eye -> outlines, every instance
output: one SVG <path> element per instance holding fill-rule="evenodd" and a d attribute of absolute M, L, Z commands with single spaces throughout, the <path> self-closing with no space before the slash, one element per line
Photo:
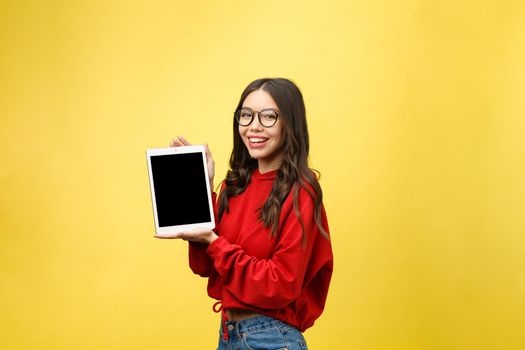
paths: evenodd
<path fill-rule="evenodd" d="M 269 111 L 261 114 L 261 118 L 266 120 L 269 121 L 275 121 L 277 118 L 277 114 L 275 112 Z"/>
<path fill-rule="evenodd" d="M 262 117 L 269 120 L 274 120 L 278 117 L 274 114 L 263 114 Z"/>
<path fill-rule="evenodd" d="M 252 118 L 252 113 L 248 111 L 241 111 L 240 113 L 240 117 L 244 119 L 248 119 Z"/>

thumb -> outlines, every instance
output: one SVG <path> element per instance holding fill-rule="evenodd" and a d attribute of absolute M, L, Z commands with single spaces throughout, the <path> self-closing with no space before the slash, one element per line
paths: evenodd
<path fill-rule="evenodd" d="M 205 145 L 205 149 L 206 155 L 210 160 L 214 160 L 213 159 L 211 152 L 207 143 Z"/>

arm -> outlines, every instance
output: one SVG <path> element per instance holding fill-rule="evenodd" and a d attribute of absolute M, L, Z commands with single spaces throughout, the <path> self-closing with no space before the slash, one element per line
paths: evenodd
<path fill-rule="evenodd" d="M 231 244 L 223 237 L 219 237 L 209 246 L 207 251 L 213 260 L 214 267 L 223 278 L 224 286 L 243 303 L 262 309 L 277 309 L 285 306 L 296 299 L 301 294 L 306 271 L 310 260 L 314 243 L 320 234 L 314 220 L 314 211 L 313 202 L 305 191 L 301 191 L 299 199 L 299 209 L 305 228 L 306 246 L 303 245 L 302 228 L 300 223 L 292 208 L 287 211 L 287 216 L 282 223 L 282 227 L 273 256 L 268 259 L 259 259 L 249 255 L 238 245 Z"/>

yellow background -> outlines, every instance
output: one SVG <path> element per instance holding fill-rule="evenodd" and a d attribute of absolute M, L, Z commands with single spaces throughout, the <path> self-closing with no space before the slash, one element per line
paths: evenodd
<path fill-rule="evenodd" d="M 208 142 L 216 160 L 217 182 L 224 176 L 232 143 L 231 117 L 243 87 L 256 78 L 283 76 L 294 80 L 304 92 L 311 135 L 311 164 L 320 171 L 333 240 L 335 271 L 325 313 L 306 334 L 311 349 L 401 350 L 424 349 L 524 349 L 525 345 L 525 5 L 523 1 L 384 0 L 332 1 L 3 1 L 0 10 L 0 349 L 215 349 L 219 320 L 205 291 L 206 281 L 192 274 L 187 265 L 186 242 L 153 239 L 153 220 L 144 149 L 167 146 L 171 138 L 181 133 L 194 143 Z"/>

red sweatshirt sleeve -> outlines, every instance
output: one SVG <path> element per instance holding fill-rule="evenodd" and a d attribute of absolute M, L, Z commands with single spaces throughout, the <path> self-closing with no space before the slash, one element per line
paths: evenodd
<path fill-rule="evenodd" d="M 202 243 L 193 242 L 189 242 L 189 264 L 191 269 L 194 273 L 199 275 L 203 277 L 210 277 L 210 272 L 213 267 L 213 262 L 207 252 L 208 244 Z M 216 203 L 217 195 L 214 191 L 212 194 L 212 200 L 214 212 L 214 216 L 216 228 L 217 228 L 218 211 Z M 218 231 L 214 230 L 216 233 Z"/>
<path fill-rule="evenodd" d="M 281 230 L 273 256 L 268 259 L 259 259 L 249 255 L 239 246 L 229 243 L 224 237 L 220 237 L 210 244 L 207 250 L 217 271 L 223 278 L 224 286 L 242 302 L 260 309 L 280 309 L 296 299 L 301 293 L 306 270 L 312 253 L 312 248 L 317 237 L 320 233 L 314 219 L 314 212 L 313 201 L 305 191 L 300 191 L 299 208 L 304 225 L 306 238 L 306 246 L 303 245 L 302 230 L 301 224 L 294 212 L 293 208 L 288 208 L 287 215 L 281 225 Z"/>

